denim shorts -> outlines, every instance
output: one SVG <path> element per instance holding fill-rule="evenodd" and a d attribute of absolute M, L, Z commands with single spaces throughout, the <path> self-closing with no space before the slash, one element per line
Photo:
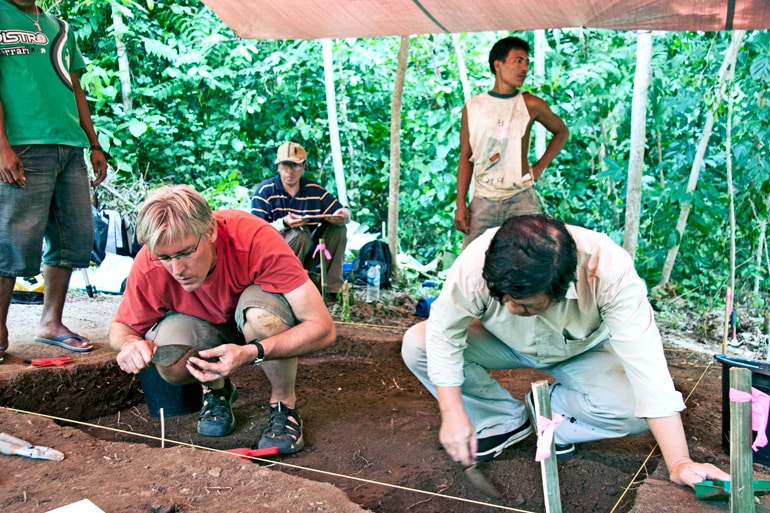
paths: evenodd
<path fill-rule="evenodd" d="M 27 186 L 21 188 L 0 182 L 0 277 L 33 276 L 40 272 L 41 259 L 45 265 L 68 268 L 84 268 L 89 266 L 93 244 L 93 224 L 91 212 L 89 178 L 82 148 L 59 145 L 21 145 L 12 147 L 23 163 Z"/>

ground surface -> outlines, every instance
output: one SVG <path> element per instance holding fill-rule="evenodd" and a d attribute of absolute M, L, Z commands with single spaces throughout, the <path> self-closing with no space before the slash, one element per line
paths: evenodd
<path fill-rule="evenodd" d="M 43 512 L 87 498 L 106 512 L 355 512 L 470 513 L 490 511 L 545 511 L 539 465 L 534 463 L 535 441 L 533 437 L 505 451 L 501 457 L 480 467 L 502 492 L 503 500 L 492 500 L 471 485 L 460 468 L 441 451 L 437 440 L 438 414 L 436 404 L 404 366 L 399 356 L 401 335 L 418 320 L 409 301 L 378 309 L 359 303 L 352 308 L 350 322 L 338 322 L 338 341 L 331 349 L 302 359 L 298 380 L 299 407 L 305 422 L 306 449 L 299 454 L 252 463 L 207 449 L 230 449 L 255 445 L 266 419 L 267 383 L 261 370 L 243 369 L 233 378 L 240 390 L 235 410 L 238 421 L 236 433 L 221 439 L 199 437 L 195 431 L 196 413 L 160 420 L 149 415 L 137 380 L 120 372 L 106 343 L 106 331 L 119 298 L 101 295 L 93 299 L 75 294 L 68 300 L 65 320 L 71 328 L 94 339 L 98 347 L 93 353 L 77 354 L 31 342 L 40 307 L 13 305 L 10 318 L 11 349 L 0 370 L 0 430 L 39 445 L 52 447 L 67 454 L 62 463 L 0 455 L 0 512 Z M 648 434 L 625 439 L 581 445 L 575 457 L 557 464 L 564 512 L 664 512 L 729 511 L 728 503 L 705 503 L 696 499 L 692 491 L 670 483 L 657 451 L 647 460 L 654 443 Z M 674 381 L 688 399 L 684 419 L 693 458 L 728 468 L 729 462 L 721 446 L 721 367 L 707 354 L 671 347 L 667 352 Z M 534 381 L 548 376 L 519 371 L 496 373 L 516 397 L 522 397 Z M 71 355 L 76 361 L 61 368 L 31 368 L 23 359 Z M 664 339 L 694 339 L 691 333 L 664 331 Z M 768 478 L 766 466 L 755 465 L 756 478 Z M 763 498 L 756 511 L 767 511 L 768 499 Z M 83 421 L 78 425 L 61 419 Z"/>

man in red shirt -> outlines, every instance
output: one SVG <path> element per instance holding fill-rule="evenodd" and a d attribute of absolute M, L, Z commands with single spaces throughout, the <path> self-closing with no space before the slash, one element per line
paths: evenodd
<path fill-rule="evenodd" d="M 152 194 L 139 209 L 136 236 L 144 246 L 137 256 L 128 277 L 125 291 L 110 330 L 110 343 L 117 352 L 117 363 L 124 371 L 135 374 L 148 368 L 158 346 L 183 343 L 191 345 L 198 353 L 169 366 L 158 366 L 159 375 L 169 383 L 183 384 L 199 382 L 203 385 L 204 403 L 198 423 L 198 433 L 207 436 L 227 436 L 236 428 L 231 406 L 238 393 L 228 377 L 242 365 L 261 365 L 271 384 L 270 420 L 258 444 L 259 448 L 277 447 L 282 455 L 303 449 L 302 422 L 296 408 L 295 384 L 298 356 L 328 347 L 336 338 L 335 327 L 320 295 L 291 249 L 268 223 L 246 212 L 231 210 L 213 212 L 200 194 L 188 185 L 165 186 Z"/>

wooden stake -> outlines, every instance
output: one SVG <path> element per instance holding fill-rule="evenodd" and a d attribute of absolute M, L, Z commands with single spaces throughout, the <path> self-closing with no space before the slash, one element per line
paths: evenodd
<path fill-rule="evenodd" d="M 340 315 L 342 321 L 346 322 L 350 321 L 350 287 L 349 283 L 346 279 L 341 286 L 340 292 L 342 299 L 342 307 Z"/>
<path fill-rule="evenodd" d="M 541 462 L 541 471 L 546 509 L 546 513 L 562 513 L 562 508 L 560 498 L 560 489 L 559 485 L 557 461 L 555 454 L 555 444 L 552 440 L 551 447 L 551 456 Z M 552 415 L 550 400 L 550 388 L 548 382 L 543 379 L 532 384 L 533 401 L 535 408 L 534 416 L 536 423 L 538 415 L 550 419 Z M 533 426 L 537 430 L 537 426 Z"/>
<path fill-rule="evenodd" d="M 764 314 L 763 335 L 765 340 L 766 360 L 770 362 L 770 311 L 765 311 Z"/>
<path fill-rule="evenodd" d="M 160 421 L 161 429 L 161 448 L 165 448 L 165 425 L 164 412 L 164 408 L 160 407 L 159 410 Z"/>
<path fill-rule="evenodd" d="M 721 346 L 722 354 L 726 354 L 727 341 L 731 310 L 732 310 L 732 290 L 730 286 L 727 287 L 726 298 L 725 313 L 723 327 L 723 337 Z"/>
<path fill-rule="evenodd" d="M 325 243 L 324 239 L 319 239 L 319 246 L 324 248 L 319 253 L 319 260 L 321 275 L 321 294 L 324 299 L 326 298 L 326 291 L 327 287 L 326 278 L 326 254 Z"/>
<path fill-rule="evenodd" d="M 730 513 L 755 513 L 753 482 L 753 456 L 751 446 L 752 435 L 751 422 L 751 402 L 730 402 L 730 472 L 731 476 L 730 497 Z M 734 367 L 729 370 L 730 387 L 749 394 L 751 391 L 752 377 L 750 369 Z"/>

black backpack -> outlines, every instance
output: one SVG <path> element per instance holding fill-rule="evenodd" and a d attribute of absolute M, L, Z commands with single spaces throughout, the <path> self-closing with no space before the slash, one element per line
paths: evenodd
<path fill-rule="evenodd" d="M 134 229 L 129 217 L 114 210 L 104 209 L 97 209 L 92 206 L 92 213 L 94 232 L 94 244 L 91 255 L 93 261 L 98 265 L 102 263 L 108 252 L 123 256 L 135 257 L 141 247 L 136 240 Z"/>
<path fill-rule="evenodd" d="M 380 240 L 373 240 L 363 245 L 358 253 L 358 257 L 354 260 L 351 272 L 353 285 L 365 286 L 367 283 L 367 273 L 370 267 L 380 265 L 380 288 L 388 290 L 391 286 L 391 253 L 388 245 L 384 242 Z"/>

